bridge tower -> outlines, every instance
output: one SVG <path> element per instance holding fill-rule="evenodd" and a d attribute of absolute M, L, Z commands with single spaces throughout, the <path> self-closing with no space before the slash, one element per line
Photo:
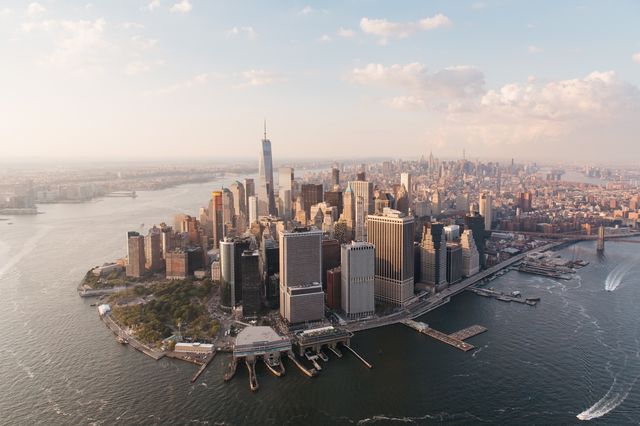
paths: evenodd
<path fill-rule="evenodd" d="M 600 252 L 604 252 L 605 242 L 605 230 L 604 226 L 601 225 L 598 230 L 597 248 L 597 252 L 602 253 Z"/>

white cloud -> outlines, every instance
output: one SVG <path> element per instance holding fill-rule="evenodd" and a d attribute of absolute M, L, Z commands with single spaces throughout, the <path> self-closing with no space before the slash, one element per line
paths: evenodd
<path fill-rule="evenodd" d="M 449 67 L 433 73 L 429 73 L 425 65 L 418 63 L 412 63 L 405 65 L 395 64 L 388 67 L 381 64 L 370 64 L 363 68 L 353 69 L 348 76 L 348 80 L 361 84 L 376 85 L 388 88 L 402 88 L 410 94 L 396 99 L 389 104 L 394 105 L 406 104 L 410 100 L 413 106 L 420 104 L 437 109 L 458 109 L 467 108 L 466 103 L 475 99 L 484 92 L 484 74 L 476 68 L 469 66 L 461 66 Z"/>
<path fill-rule="evenodd" d="M 640 63 L 640 52 L 638 52 L 632 55 L 632 60 L 637 63 Z"/>
<path fill-rule="evenodd" d="M 226 38 L 234 37 L 240 35 L 245 35 L 247 39 L 253 40 L 257 38 L 258 34 L 252 26 L 244 26 L 240 27 L 234 27 L 226 32 Z"/>
<path fill-rule="evenodd" d="M 415 109 L 422 109 L 426 107 L 425 101 L 422 98 L 410 95 L 408 96 L 401 96 L 395 97 L 386 102 L 391 108 L 404 110 Z"/>
<path fill-rule="evenodd" d="M 487 4 L 483 2 L 479 1 L 472 4 L 472 9 L 477 10 L 483 9 L 487 7 Z"/>
<path fill-rule="evenodd" d="M 242 73 L 242 77 L 244 78 L 245 82 L 237 87 L 242 87 L 251 86 L 253 87 L 266 86 L 284 82 L 285 80 L 282 76 L 276 73 L 270 72 L 263 70 L 256 70 L 252 69 Z"/>
<path fill-rule="evenodd" d="M 538 54 L 544 52 L 544 49 L 540 47 L 533 45 L 529 45 L 527 49 L 529 54 Z"/>
<path fill-rule="evenodd" d="M 192 6 L 189 0 L 182 0 L 179 2 L 174 4 L 170 9 L 171 12 L 183 13 L 187 13 L 191 11 L 192 10 Z"/>
<path fill-rule="evenodd" d="M 442 14 L 437 14 L 431 17 L 424 18 L 417 22 L 410 22 L 402 23 L 389 21 L 385 19 L 370 19 L 364 16 L 360 22 L 360 27 L 363 32 L 381 37 L 380 42 L 384 44 L 390 38 L 404 38 L 418 31 L 423 31 L 452 26 L 452 21 L 446 16 Z"/>
<path fill-rule="evenodd" d="M 160 1 L 158 0 L 153 0 L 147 4 L 148 5 L 143 8 L 149 11 L 153 11 L 160 8 Z"/>
<path fill-rule="evenodd" d="M 125 70 L 125 74 L 130 76 L 137 75 L 142 73 L 147 72 L 151 69 L 150 65 L 144 62 L 140 61 L 135 61 L 137 62 L 132 62 L 126 65 Z"/>
<path fill-rule="evenodd" d="M 299 13 L 303 15 L 309 15 L 314 12 L 314 9 L 310 6 L 308 5 L 304 7 Z"/>
<path fill-rule="evenodd" d="M 159 96 L 166 95 L 185 90 L 188 90 L 192 88 L 202 86 L 208 83 L 212 79 L 218 77 L 222 77 L 218 74 L 212 73 L 203 73 L 197 75 L 190 79 L 167 87 L 144 93 L 144 96 Z"/>
<path fill-rule="evenodd" d="M 132 43 L 137 47 L 140 49 L 145 50 L 149 50 L 153 48 L 157 45 L 157 40 L 155 39 L 144 38 L 144 37 L 137 35 L 136 35 L 131 38 Z"/>
<path fill-rule="evenodd" d="M 338 36 L 345 38 L 351 38 L 355 36 L 355 31 L 351 29 L 346 29 L 341 27 L 337 32 Z"/>
<path fill-rule="evenodd" d="M 28 5 L 27 11 L 27 15 L 30 17 L 34 17 L 41 14 L 45 12 L 46 10 L 42 5 L 36 2 L 33 2 Z"/>
<path fill-rule="evenodd" d="M 143 29 L 144 27 L 144 25 L 139 23 L 133 22 L 125 22 L 121 24 L 121 27 L 126 30 L 139 29 Z"/>
<path fill-rule="evenodd" d="M 321 43 L 327 43 L 331 41 L 331 37 L 326 34 L 324 34 L 315 40 L 318 42 Z"/>

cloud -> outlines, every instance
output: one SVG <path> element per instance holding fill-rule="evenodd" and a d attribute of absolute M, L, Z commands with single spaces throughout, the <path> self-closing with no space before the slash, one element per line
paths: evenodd
<path fill-rule="evenodd" d="M 147 4 L 148 5 L 143 8 L 149 11 L 153 11 L 160 8 L 160 1 L 158 0 L 153 0 Z"/>
<path fill-rule="evenodd" d="M 316 41 L 320 43 L 327 43 L 332 41 L 330 40 L 332 40 L 330 36 L 326 34 L 323 34 L 323 35 L 317 38 Z"/>
<path fill-rule="evenodd" d="M 144 27 L 144 25 L 139 23 L 133 22 L 125 22 L 121 24 L 121 27 L 126 30 L 138 29 L 143 29 Z"/>
<path fill-rule="evenodd" d="M 144 62 L 140 61 L 136 61 L 126 65 L 124 72 L 127 75 L 132 76 L 144 73 L 150 71 L 151 67 L 150 65 Z"/>
<path fill-rule="evenodd" d="M 258 70 L 252 69 L 242 73 L 242 77 L 244 78 L 245 82 L 237 87 L 245 87 L 249 86 L 254 87 L 266 86 L 281 83 L 286 81 L 282 76 L 276 73 L 263 70 Z"/>
<path fill-rule="evenodd" d="M 632 60 L 637 63 L 640 63 L 640 52 L 638 52 L 632 55 Z"/>
<path fill-rule="evenodd" d="M 355 31 L 351 29 L 346 29 L 341 27 L 337 32 L 337 35 L 344 38 L 353 38 L 355 35 Z"/>
<path fill-rule="evenodd" d="M 157 40 L 155 39 L 144 38 L 144 37 L 137 35 L 136 35 L 131 38 L 132 43 L 137 47 L 142 50 L 149 50 L 153 48 L 157 45 Z"/>
<path fill-rule="evenodd" d="M 442 14 L 437 14 L 433 16 L 421 19 L 417 22 L 410 22 L 402 23 L 389 21 L 385 19 L 370 19 L 364 16 L 360 22 L 360 27 L 363 32 L 381 37 L 380 42 L 384 44 L 390 38 L 404 38 L 418 31 L 425 31 L 448 27 L 452 25 L 452 21 L 446 16 Z"/>
<path fill-rule="evenodd" d="M 189 0 L 182 0 L 179 2 L 174 4 L 170 9 L 171 12 L 180 13 L 187 13 L 191 11 L 192 10 L 192 6 Z"/>
<path fill-rule="evenodd" d="M 33 2 L 28 5 L 27 11 L 27 15 L 30 17 L 34 17 L 41 14 L 45 12 L 46 10 L 42 5 L 36 2 Z"/>
<path fill-rule="evenodd" d="M 533 45 L 529 45 L 527 49 L 529 54 L 538 54 L 544 52 L 544 49 L 540 47 Z"/>
<path fill-rule="evenodd" d="M 472 4 L 471 8 L 475 10 L 478 10 L 483 9 L 487 7 L 487 4 L 483 2 L 479 1 L 481 2 L 476 2 Z"/>
<path fill-rule="evenodd" d="M 226 32 L 226 37 L 228 38 L 237 36 L 241 35 L 245 35 L 247 39 L 253 40 L 257 38 L 258 34 L 253 27 L 249 26 L 244 26 L 240 27 L 234 27 Z"/>
<path fill-rule="evenodd" d="M 314 11 L 314 10 L 311 6 L 307 5 L 299 12 L 299 14 L 304 15 L 309 15 L 313 13 Z"/>
<path fill-rule="evenodd" d="M 209 82 L 213 78 L 220 77 L 220 74 L 210 73 L 203 73 L 197 75 L 190 79 L 173 85 L 147 92 L 142 95 L 147 96 L 159 96 L 166 95 L 185 90 L 193 89 L 191 88 L 202 86 Z"/>
<path fill-rule="evenodd" d="M 413 106 L 420 105 L 429 106 L 435 109 L 454 109 L 467 108 L 465 104 L 478 98 L 484 91 L 484 74 L 476 68 L 467 65 L 449 67 L 433 73 L 429 73 L 425 65 L 416 62 L 405 65 L 395 64 L 387 67 L 381 64 L 369 64 L 365 67 L 353 69 L 347 76 L 348 80 L 359 84 L 380 86 L 388 89 L 399 88 L 409 93 L 408 95 L 386 102 L 395 107 L 402 106 L 409 103 Z"/>

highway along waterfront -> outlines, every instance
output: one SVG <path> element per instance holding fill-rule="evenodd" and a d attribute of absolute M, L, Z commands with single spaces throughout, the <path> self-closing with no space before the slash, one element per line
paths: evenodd
<path fill-rule="evenodd" d="M 640 405 L 640 327 L 635 326 L 640 315 L 640 287 L 637 245 L 608 241 L 603 256 L 596 255 L 595 241 L 586 241 L 560 251 L 566 258 L 576 257 L 591 262 L 567 281 L 512 271 L 490 282 L 491 287 L 506 294 L 520 290 L 523 296 L 542 299 L 536 306 L 503 302 L 464 291 L 437 309 L 414 319 L 448 335 L 477 324 L 489 330 L 464 340 L 476 348 L 466 353 L 400 324 L 356 332 L 350 345 L 375 368 L 366 368 L 350 351 L 341 349 L 342 359 L 328 352 L 329 360 L 319 376 L 311 380 L 285 358 L 286 377 L 275 377 L 261 362 L 254 366 L 261 391 L 254 393 L 247 391 L 248 373 L 244 365 L 238 366 L 235 379 L 225 382 L 223 378 L 230 355 L 219 353 L 194 384 L 189 382 L 198 367 L 164 357 L 156 362 L 130 347 L 116 343 L 112 332 L 100 321 L 90 299 L 79 298 L 75 287 L 90 267 L 123 255 L 123 233 L 141 225 L 170 220 L 175 212 L 195 213 L 209 190 L 230 182 L 220 181 L 151 192 L 139 191 L 136 198 L 106 198 L 97 202 L 75 205 L 42 205 L 43 215 L 12 217 L 13 225 L 0 224 L 0 322 L 3 326 L 3 342 L 0 346 L 0 405 L 1 424 L 213 424 L 246 425 L 263 424 L 418 424 L 442 422 L 453 424 L 571 424 L 589 420 L 597 424 L 637 424 Z"/>

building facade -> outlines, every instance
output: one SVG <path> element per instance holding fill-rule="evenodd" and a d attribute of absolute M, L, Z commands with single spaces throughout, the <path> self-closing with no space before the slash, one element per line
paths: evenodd
<path fill-rule="evenodd" d="M 365 242 L 353 242 L 341 246 L 341 306 L 346 315 L 351 319 L 368 316 L 373 314 L 375 310 L 375 245 Z"/>

